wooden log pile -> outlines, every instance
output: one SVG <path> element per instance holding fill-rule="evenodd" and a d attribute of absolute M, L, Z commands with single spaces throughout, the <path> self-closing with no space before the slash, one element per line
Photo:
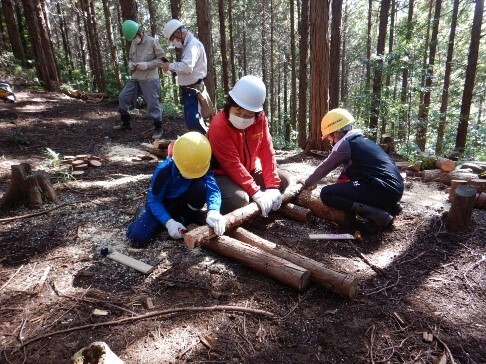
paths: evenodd
<path fill-rule="evenodd" d="M 226 215 L 226 232 L 232 237 L 224 236 L 216 236 L 212 228 L 207 225 L 191 228 L 184 236 L 185 244 L 191 249 L 200 246 L 231 258 L 280 281 L 298 290 L 305 289 L 311 280 L 347 298 L 354 298 L 358 288 L 358 283 L 355 277 L 327 268 L 323 264 L 293 252 L 289 249 L 274 244 L 238 227 L 240 225 L 260 215 L 260 210 L 257 204 L 253 202 Z M 284 215 L 294 217 L 299 221 L 306 221 L 310 213 L 308 208 L 291 204 L 283 208 Z M 302 185 L 298 184 L 289 187 L 283 196 L 283 206 L 290 203 L 300 194 L 304 193 Z"/>
<path fill-rule="evenodd" d="M 149 143 L 142 143 L 140 144 L 140 148 L 159 158 L 165 158 L 168 156 L 169 152 L 168 148 L 174 140 L 160 139 L 156 139 Z"/>
<path fill-rule="evenodd" d="M 71 168 L 71 173 L 74 177 L 78 178 L 83 176 L 89 168 L 97 168 L 102 166 L 101 158 L 95 155 L 83 154 L 74 156 L 64 156 L 62 162 L 64 164 L 68 164 Z"/>

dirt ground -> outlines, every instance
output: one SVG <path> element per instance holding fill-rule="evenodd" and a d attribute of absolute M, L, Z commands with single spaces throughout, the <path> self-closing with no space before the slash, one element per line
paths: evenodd
<path fill-rule="evenodd" d="M 137 116 L 130 132 L 113 132 L 112 127 L 117 118 L 117 103 L 89 103 L 60 94 L 25 91 L 17 92 L 17 104 L 0 104 L 0 197 L 10 185 L 11 165 L 25 162 L 48 173 L 64 206 L 49 212 L 53 205 L 42 207 L 44 214 L 0 223 L 0 363 L 68 363 L 75 352 L 94 341 L 103 341 L 126 363 L 448 363 L 474 364 L 486 363 L 486 293 L 484 288 L 486 273 L 486 211 L 474 209 L 472 228 L 462 233 L 449 232 L 444 225 L 444 214 L 449 208 L 445 185 L 407 179 L 402 213 L 397 216 L 392 227 L 380 233 L 364 234 L 363 242 L 310 240 L 308 233 L 354 233 L 356 227 L 342 228 L 331 222 L 316 218 L 305 224 L 288 219 L 276 212 L 243 225 L 247 230 L 359 279 L 359 292 L 354 300 L 348 300 L 314 283 L 302 293 L 228 258 L 201 248 L 189 250 L 182 241 L 171 240 L 165 231 L 146 249 L 131 249 L 125 237 L 125 230 L 137 207 L 142 204 L 155 161 L 133 162 L 141 142 L 148 142 L 152 131 L 150 120 Z M 91 154 L 101 158 L 101 168 L 90 168 L 83 179 L 71 180 L 44 155 L 46 146 L 63 155 Z M 294 151 L 277 151 L 278 164 L 296 179 L 309 174 L 320 160 Z M 122 252 L 157 267 L 148 276 L 100 255 L 102 246 Z M 185 131 L 182 120 L 169 120 L 164 123 L 165 138 L 174 138 Z M 0 219 L 36 212 L 20 206 L 16 210 L 0 211 Z M 45 283 L 38 293 L 38 284 L 46 273 Z M 154 309 L 144 305 L 148 297 L 153 301 Z M 141 317 L 150 312 L 160 312 L 152 317 Z M 233 306 L 221 312 L 220 306 Z"/>

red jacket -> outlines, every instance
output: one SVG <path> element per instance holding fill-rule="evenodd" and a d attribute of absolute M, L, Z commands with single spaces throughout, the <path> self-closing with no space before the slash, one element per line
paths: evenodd
<path fill-rule="evenodd" d="M 277 172 L 277 168 L 272 141 L 268 126 L 268 121 L 263 111 L 251 126 L 244 130 L 237 129 L 232 125 L 223 110 L 220 110 L 211 121 L 207 135 L 210 142 L 213 154 L 219 162 L 219 167 L 213 171 L 217 175 L 226 174 L 236 183 L 242 187 L 250 196 L 260 190 L 250 173 L 256 170 L 262 170 L 265 184 L 265 188 L 279 188 L 280 184 L 280 179 Z"/>

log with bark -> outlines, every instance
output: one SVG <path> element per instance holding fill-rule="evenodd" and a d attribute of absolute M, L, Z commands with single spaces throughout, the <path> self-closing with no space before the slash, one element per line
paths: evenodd
<path fill-rule="evenodd" d="M 221 236 L 202 242 L 201 246 L 237 261 L 284 283 L 300 291 L 304 289 L 308 286 L 310 279 L 310 272 L 306 269 L 299 266 L 289 261 L 264 251 L 258 248 L 228 236 Z"/>
<path fill-rule="evenodd" d="M 52 185 L 46 172 L 42 170 L 37 171 L 33 171 L 31 165 L 26 163 L 22 163 L 19 165 L 11 165 L 11 171 L 12 179 L 9 187 L 0 201 L 0 209 L 12 208 L 24 204 L 29 207 L 33 208 L 37 208 L 47 203 L 61 204 L 61 202 L 56 193 Z"/>
<path fill-rule="evenodd" d="M 284 216 L 289 218 L 300 222 L 307 223 L 309 220 L 312 214 L 311 210 L 291 203 L 287 203 L 287 204 L 282 205 L 279 211 Z"/>
<path fill-rule="evenodd" d="M 472 212 L 476 198 L 476 190 L 474 187 L 463 185 L 461 185 L 456 188 L 454 198 L 449 211 L 446 218 L 446 224 L 449 229 L 454 230 L 461 230 L 465 229 L 469 226 L 471 222 Z"/>
<path fill-rule="evenodd" d="M 451 180 L 464 180 L 469 181 L 478 177 L 476 174 L 472 173 L 464 172 L 459 171 L 461 170 L 456 170 L 449 172 L 442 171 L 441 169 L 433 169 L 429 170 L 424 170 L 422 181 L 427 183 L 428 182 L 438 182 L 443 183 L 447 185 L 451 185 Z"/>
<path fill-rule="evenodd" d="M 236 227 L 260 215 L 260 208 L 254 201 L 248 205 L 235 210 L 232 212 L 225 215 L 226 219 L 226 230 Z M 213 229 L 206 224 L 188 232 L 184 236 L 184 243 L 191 249 L 201 245 L 201 243 L 217 236 L 216 235 Z M 296 184 L 288 187 L 282 197 L 283 203 L 287 203 L 294 199 L 302 190 L 303 186 L 300 184 Z"/>
<path fill-rule="evenodd" d="M 477 196 L 474 205 L 475 208 L 480 209 L 486 209 L 486 192 L 481 192 L 483 193 L 477 194 Z"/>
<path fill-rule="evenodd" d="M 336 223 L 341 226 L 348 226 L 352 225 L 354 221 L 354 217 L 345 213 L 344 211 L 329 207 L 322 203 L 319 196 L 320 192 L 318 189 L 304 189 L 298 196 L 295 203 L 298 205 L 305 207 L 311 210 L 314 215 L 323 219 L 332 221 Z"/>
<path fill-rule="evenodd" d="M 229 235 L 237 239 L 254 247 L 293 263 L 309 271 L 313 281 L 346 298 L 354 299 L 358 288 L 358 281 L 354 276 L 339 272 L 332 269 L 328 268 L 323 264 L 312 259 L 298 254 L 284 247 L 271 242 L 260 237 L 240 227 L 227 232 Z"/>
<path fill-rule="evenodd" d="M 435 161 L 435 167 L 442 170 L 442 171 L 449 172 L 455 169 L 456 165 L 456 163 L 452 160 L 445 158 L 441 157 L 437 157 L 437 158 Z"/>

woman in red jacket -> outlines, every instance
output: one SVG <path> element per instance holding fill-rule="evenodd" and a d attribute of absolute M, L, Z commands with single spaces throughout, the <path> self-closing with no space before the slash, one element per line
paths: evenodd
<path fill-rule="evenodd" d="M 286 173 L 278 170 L 275 158 L 272 140 L 269 130 L 267 117 L 263 111 L 263 106 L 266 96 L 266 87 L 260 78 L 248 75 L 240 79 L 229 93 L 225 106 L 215 116 L 211 121 L 207 136 L 210 142 L 214 157 L 214 173 L 222 194 L 222 203 L 221 212 L 225 214 L 250 203 L 250 198 L 258 204 L 262 211 L 262 215 L 266 217 L 271 209 L 275 211 L 279 208 L 282 202 L 281 194 L 289 184 L 289 178 Z"/>

